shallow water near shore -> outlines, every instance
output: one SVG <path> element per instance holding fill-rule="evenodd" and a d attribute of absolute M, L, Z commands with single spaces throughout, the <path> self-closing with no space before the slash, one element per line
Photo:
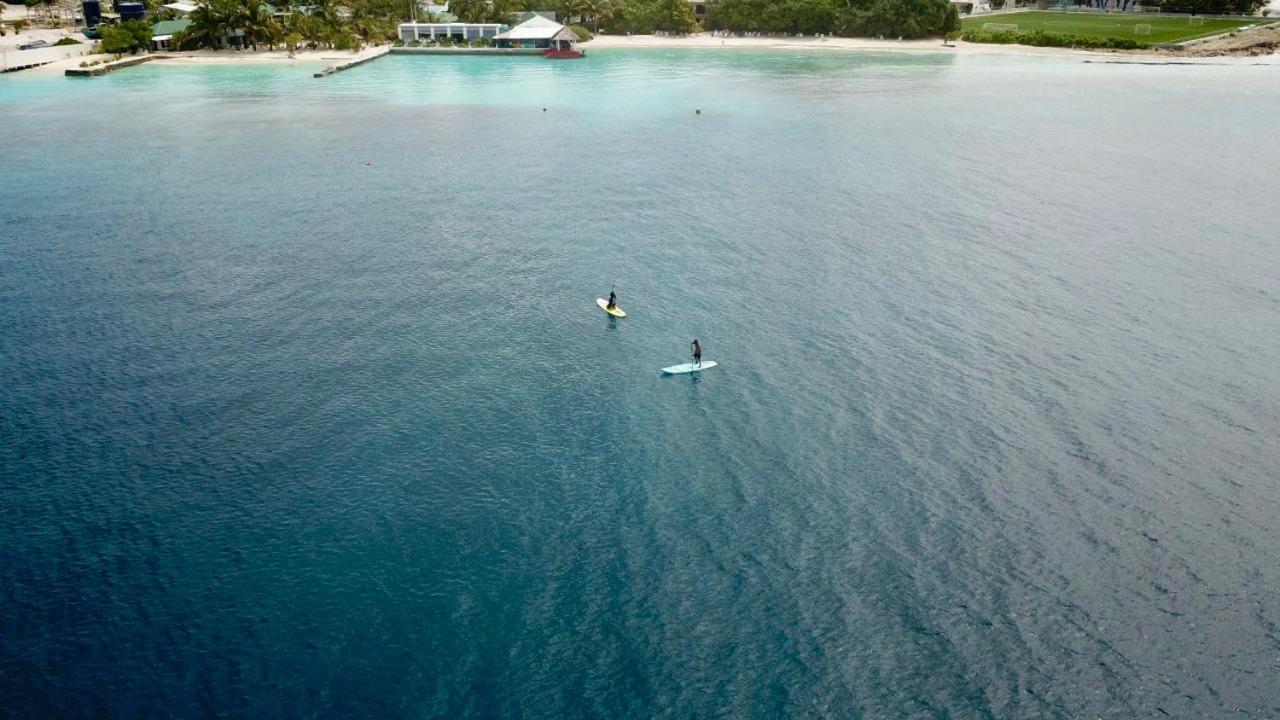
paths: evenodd
<path fill-rule="evenodd" d="M 310 66 L 149 64 L 94 79 L 0 76 L 0 180 L 0 697 L 21 716 L 754 717 L 1268 717 L 1280 715 L 1279 635 L 1280 265 L 1274 186 L 1280 147 L 1264 137 L 1280 110 L 1277 68 L 1107 66 L 1060 59 L 859 53 L 616 51 L 573 62 L 502 58 L 389 57 L 319 81 Z M 662 377 L 696 336 L 719 367 L 698 376 Z M 613 287 L 629 317 L 610 320 L 593 302 Z"/>

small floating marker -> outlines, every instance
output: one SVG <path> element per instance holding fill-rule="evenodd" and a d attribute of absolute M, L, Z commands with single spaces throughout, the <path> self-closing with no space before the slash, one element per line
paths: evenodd
<path fill-rule="evenodd" d="M 376 163 L 374 161 L 370 160 L 365 163 L 366 166 L 372 166 Z"/>

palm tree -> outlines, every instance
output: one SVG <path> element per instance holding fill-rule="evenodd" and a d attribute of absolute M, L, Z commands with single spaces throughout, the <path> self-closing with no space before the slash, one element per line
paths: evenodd
<path fill-rule="evenodd" d="M 575 17 L 581 17 L 584 11 L 585 0 L 559 0 L 557 10 L 564 15 L 560 20 L 565 24 L 572 24 Z"/>
<path fill-rule="evenodd" d="M 304 16 L 300 22 L 299 29 L 299 33 L 304 37 L 310 46 L 319 47 L 326 44 L 330 44 L 333 33 L 330 29 L 320 18 L 311 16 Z"/>
<path fill-rule="evenodd" d="M 335 33 L 341 30 L 342 23 L 338 13 L 337 6 L 334 0 L 315 0 L 311 6 L 311 17 L 316 19 L 329 31 Z"/>
<path fill-rule="evenodd" d="M 485 13 L 487 4 L 486 0 L 451 0 L 448 4 L 449 12 L 457 17 L 459 22 L 469 23 L 476 22 L 482 22 Z"/>
<path fill-rule="evenodd" d="M 490 4 L 490 21 L 497 23 L 509 23 L 513 20 L 513 16 L 519 11 L 518 0 L 493 0 Z"/>
<path fill-rule="evenodd" d="M 243 29 L 246 40 L 256 52 L 259 41 L 266 43 L 273 49 L 281 33 L 281 29 L 277 21 L 267 10 L 264 5 L 253 0 L 249 0 L 248 4 L 240 5 L 237 19 L 239 27 Z"/>
<path fill-rule="evenodd" d="M 599 28 L 601 20 L 609 15 L 612 10 L 612 3 L 608 0 L 582 0 L 582 11 L 586 17 L 590 17 L 593 28 L 593 33 L 599 33 Z"/>
<path fill-rule="evenodd" d="M 215 49 L 221 46 L 227 33 L 229 17 L 225 3 L 219 3 L 217 7 L 211 2 L 201 2 L 190 15 L 191 23 L 183 33 L 178 45 L 178 49 L 188 46 L 196 47 L 207 46 Z"/>

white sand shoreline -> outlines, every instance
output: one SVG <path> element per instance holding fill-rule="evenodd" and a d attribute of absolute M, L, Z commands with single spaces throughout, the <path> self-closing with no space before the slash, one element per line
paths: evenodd
<path fill-rule="evenodd" d="M 1175 53 L 1155 51 L 1113 51 L 975 43 L 955 41 L 944 46 L 940 39 L 908 40 L 862 38 L 764 37 L 718 37 L 703 33 L 684 37 L 644 35 L 640 36 L 599 35 L 581 46 L 585 49 L 646 48 L 665 49 L 748 50 L 795 51 L 861 51 L 1028 57 L 1049 57 L 1103 61 L 1214 63 L 1245 61 L 1257 64 L 1259 57 L 1186 57 Z"/>
<path fill-rule="evenodd" d="M 1280 65 L 1280 55 L 1258 57 L 1238 56 L 1190 57 L 1174 53 L 1152 51 L 1126 52 L 969 43 L 957 41 L 944 45 L 939 39 L 915 40 L 881 40 L 868 38 L 722 37 L 703 33 L 686 37 L 642 35 L 600 35 L 581 45 L 586 51 L 617 49 L 690 49 L 714 51 L 799 51 L 920 53 L 1021 58 L 1033 57 L 1084 60 L 1095 62 L 1200 64 L 1257 64 Z M 376 48 L 367 48 L 360 53 L 332 50 L 300 50 L 291 55 L 283 49 L 253 51 L 205 50 L 157 53 L 153 63 L 182 66 L 281 63 L 316 65 L 333 65 L 373 52 Z M 81 61 L 108 60 L 112 56 L 96 55 L 68 59 L 25 71 L 30 74 L 62 74 L 65 69 L 78 67 Z"/>

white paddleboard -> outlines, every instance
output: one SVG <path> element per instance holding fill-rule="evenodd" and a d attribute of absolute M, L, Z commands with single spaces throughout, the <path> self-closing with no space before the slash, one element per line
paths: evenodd
<path fill-rule="evenodd" d="M 718 366 L 716 361 L 704 361 L 699 364 L 689 363 L 663 368 L 661 372 L 668 375 L 692 373 Z"/>
<path fill-rule="evenodd" d="M 601 298 L 597 298 L 597 305 L 607 313 L 615 317 L 623 318 L 626 317 L 626 313 L 621 308 L 616 306 L 612 310 L 608 306 L 608 300 Z"/>

